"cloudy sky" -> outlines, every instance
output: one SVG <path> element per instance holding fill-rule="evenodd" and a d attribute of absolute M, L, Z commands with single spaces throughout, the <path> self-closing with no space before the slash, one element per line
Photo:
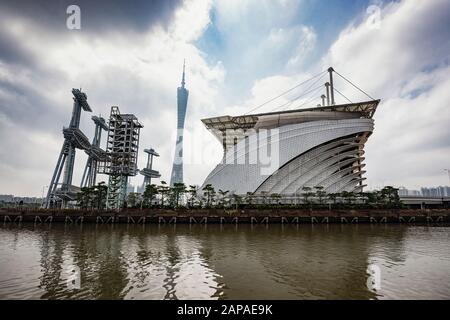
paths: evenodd
<path fill-rule="evenodd" d="M 81 127 L 89 138 L 93 135 L 92 114 L 108 116 L 111 105 L 118 105 L 122 113 L 135 113 L 144 125 L 141 135 L 141 148 L 153 146 L 161 155 L 154 164 L 162 174 L 162 179 L 168 182 L 174 153 L 176 117 L 176 89 L 180 82 L 182 63 L 186 59 L 186 85 L 190 92 L 186 122 L 185 183 L 199 185 L 221 157 L 221 146 L 204 128 L 199 119 L 225 114 L 236 115 L 245 113 L 283 91 L 331 66 L 382 102 L 375 116 L 375 131 L 366 146 L 367 177 L 370 189 L 387 184 L 415 188 L 450 184 L 449 178 L 443 168 L 450 168 L 450 3 L 446 0 L 371 1 L 367 0 L 274 0 L 72 1 L 15 1 L 1 0 L 0 5 L 0 194 L 31 195 L 40 196 L 44 186 L 48 186 L 62 143 L 62 127 L 69 124 L 72 106 L 71 88 L 83 88 L 94 113 L 83 113 Z M 73 30 L 66 27 L 67 7 L 75 3 L 81 8 L 81 30 Z M 364 98 L 358 91 L 337 80 L 336 87 L 354 102 Z M 74 182 L 79 184 L 87 155 L 78 150 Z M 292 93 L 258 109 L 269 112 L 296 95 Z M 145 156 L 141 154 L 138 167 L 145 166 Z M 132 183 L 141 184 L 142 177 L 134 177 Z M 310 99 L 304 103 L 319 103 Z"/>

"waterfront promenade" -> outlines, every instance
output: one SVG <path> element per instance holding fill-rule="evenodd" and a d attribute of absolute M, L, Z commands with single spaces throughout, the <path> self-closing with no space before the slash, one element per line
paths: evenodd
<path fill-rule="evenodd" d="M 450 209 L 380 209 L 358 210 L 310 210 L 288 209 L 241 209 L 237 210 L 225 209 L 184 209 L 169 209 L 130 209 L 118 211 L 100 210 L 74 210 L 26 209 L 0 209 L 0 223 L 19 223 L 23 222 L 44 223 L 62 223 L 79 224 L 84 223 L 111 224 L 115 223 L 134 224 L 257 224 L 324 224 L 333 223 L 346 224 L 369 223 L 450 223 Z"/>

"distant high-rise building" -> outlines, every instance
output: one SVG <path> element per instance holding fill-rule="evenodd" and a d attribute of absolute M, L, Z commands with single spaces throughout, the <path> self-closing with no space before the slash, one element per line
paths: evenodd
<path fill-rule="evenodd" d="M 450 187 L 448 186 L 440 186 L 438 187 L 422 187 L 419 192 L 419 190 L 410 190 L 403 187 L 399 188 L 399 195 L 402 196 L 413 196 L 434 197 L 449 197 L 450 195 Z"/>
<path fill-rule="evenodd" d="M 172 186 L 176 183 L 183 183 L 183 138 L 184 126 L 186 114 L 189 91 L 185 87 L 185 63 L 183 63 L 183 71 L 182 76 L 181 87 L 177 87 L 177 135 L 175 153 L 171 176 L 170 185 Z"/>
<path fill-rule="evenodd" d="M 421 188 L 421 191 L 423 196 L 432 197 L 445 197 L 450 196 L 450 187 L 446 186 L 438 186 L 440 187 L 428 188 Z"/>
<path fill-rule="evenodd" d="M 403 187 L 400 187 L 398 191 L 398 195 L 401 196 L 408 196 L 409 190 Z"/>
<path fill-rule="evenodd" d="M 398 192 L 399 196 L 420 196 L 422 195 L 421 191 L 417 190 L 413 190 L 407 189 L 403 187 L 400 187 Z"/>
<path fill-rule="evenodd" d="M 134 193 L 135 191 L 135 186 L 133 185 L 129 182 L 127 184 L 127 188 L 126 195 L 131 194 L 129 193 Z"/>
<path fill-rule="evenodd" d="M 14 200 L 14 195 L 0 195 L 0 202 L 13 202 Z"/>

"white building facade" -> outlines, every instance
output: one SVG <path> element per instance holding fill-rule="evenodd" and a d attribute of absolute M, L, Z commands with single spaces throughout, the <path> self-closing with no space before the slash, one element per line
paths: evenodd
<path fill-rule="evenodd" d="M 300 194 L 305 187 L 314 188 L 319 187 L 328 193 L 338 193 L 343 191 L 361 192 L 365 186 L 364 169 L 364 146 L 374 129 L 373 115 L 379 103 L 379 99 L 366 102 L 260 114 L 233 117 L 225 116 L 201 120 L 223 145 L 224 153 L 223 159 L 206 178 L 203 187 L 210 184 L 217 190 L 225 190 L 242 195 L 249 192 L 254 194 L 263 193 L 286 195 Z"/>

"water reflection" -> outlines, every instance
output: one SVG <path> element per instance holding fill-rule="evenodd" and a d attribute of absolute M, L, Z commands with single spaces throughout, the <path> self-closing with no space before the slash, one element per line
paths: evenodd
<path fill-rule="evenodd" d="M 411 227 L 396 225 L 288 225 L 223 226 L 183 225 L 174 226 L 140 225 L 24 225 L 20 226 L 5 224 L 0 230 L 0 299 L 35 299 L 371 299 L 394 298 L 450 298 L 450 286 L 447 280 L 450 276 L 449 227 Z M 373 263 L 379 265 L 382 272 L 381 289 L 377 292 L 367 289 L 367 266 Z M 79 289 L 68 287 L 67 281 L 74 266 L 80 271 L 81 285 Z"/>

